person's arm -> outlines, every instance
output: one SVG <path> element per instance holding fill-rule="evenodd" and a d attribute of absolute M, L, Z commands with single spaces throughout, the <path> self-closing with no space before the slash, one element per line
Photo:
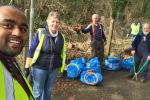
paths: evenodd
<path fill-rule="evenodd" d="M 29 50 L 27 56 L 25 67 L 23 71 L 23 72 L 26 77 L 28 77 L 29 73 L 29 70 L 30 64 L 32 60 L 35 50 L 38 45 L 39 41 L 38 36 L 38 32 L 37 32 L 34 37 L 33 39 Z"/>
<path fill-rule="evenodd" d="M 134 41 L 132 43 L 132 51 L 136 51 L 136 49 L 141 37 L 140 34 L 142 33 L 139 32 L 136 37 Z"/>
<path fill-rule="evenodd" d="M 136 52 L 135 51 L 137 47 L 137 41 L 139 37 L 139 34 L 138 34 L 135 39 L 132 43 L 132 49 L 131 54 L 134 56 Z"/>
<path fill-rule="evenodd" d="M 81 31 L 84 33 L 88 33 L 92 28 L 92 25 L 90 24 L 86 27 L 88 28 L 83 29 L 82 27 Z"/>
<path fill-rule="evenodd" d="M 39 43 L 38 34 L 40 33 L 37 32 L 34 37 L 31 44 L 30 48 L 28 52 L 26 61 L 25 68 L 29 68 L 30 66 L 30 64 L 32 60 L 35 50 Z"/>
<path fill-rule="evenodd" d="M 127 37 L 128 37 L 132 30 L 131 26 L 129 30 L 129 31 L 126 36 Z"/>
<path fill-rule="evenodd" d="M 32 60 L 32 58 L 28 58 L 27 56 L 26 61 L 25 68 L 29 68 L 30 66 L 30 64 Z"/>
<path fill-rule="evenodd" d="M 105 32 L 103 27 L 101 23 L 100 25 L 102 26 L 102 38 L 103 38 L 105 42 L 107 42 L 106 39 Z"/>
<path fill-rule="evenodd" d="M 131 26 L 128 33 L 129 34 L 130 34 L 132 30 Z"/>
<path fill-rule="evenodd" d="M 147 60 L 149 60 L 150 62 L 150 51 L 149 54 L 147 58 Z M 149 50 L 150 49 L 150 45 L 149 44 L 148 46 Z M 148 40 L 148 45 L 149 43 L 149 42 Z"/>

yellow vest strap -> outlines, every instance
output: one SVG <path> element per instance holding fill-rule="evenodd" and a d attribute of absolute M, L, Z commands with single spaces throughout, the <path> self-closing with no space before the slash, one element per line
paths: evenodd
<path fill-rule="evenodd" d="M 5 87 L 5 83 L 4 76 L 3 69 L 1 61 L 0 62 L 0 78 L 1 82 L 0 89 L 1 90 L 0 97 L 1 100 L 6 100 L 6 96 Z"/>

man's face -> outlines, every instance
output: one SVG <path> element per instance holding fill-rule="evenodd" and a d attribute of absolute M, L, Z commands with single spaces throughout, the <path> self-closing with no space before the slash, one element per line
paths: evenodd
<path fill-rule="evenodd" d="M 143 33 L 146 35 L 148 35 L 150 31 L 150 28 L 148 24 L 145 24 L 143 27 Z"/>
<path fill-rule="evenodd" d="M 138 23 L 134 23 L 135 27 L 137 24 Z"/>
<path fill-rule="evenodd" d="M 21 53 L 22 50 L 28 38 L 27 29 L 27 21 L 25 17 L 22 12 L 12 7 L 8 6 L 2 6 L 4 7 L 0 7 L 0 50 L 8 56 L 13 57 L 14 57 L 20 53 Z"/>
<path fill-rule="evenodd" d="M 95 16 L 92 16 L 92 20 L 94 24 L 97 24 L 98 23 L 98 19 L 97 15 L 93 15 Z"/>

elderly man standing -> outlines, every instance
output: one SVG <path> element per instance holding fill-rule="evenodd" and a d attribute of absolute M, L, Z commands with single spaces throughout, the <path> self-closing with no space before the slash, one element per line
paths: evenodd
<path fill-rule="evenodd" d="M 80 27 L 78 27 L 78 30 L 80 30 L 84 33 L 86 33 L 90 32 L 91 40 L 91 45 L 92 51 L 91 49 L 92 58 L 96 57 L 97 56 L 97 52 L 99 49 L 99 54 L 98 56 L 100 63 L 101 61 L 101 66 L 102 64 L 104 53 L 104 43 L 105 41 L 105 46 L 107 43 L 105 34 L 102 24 L 98 22 L 99 18 L 97 14 L 93 14 L 92 17 L 92 23 L 87 26 L 87 28 L 83 29 Z M 104 42 L 103 41 L 104 38 Z"/>
<path fill-rule="evenodd" d="M 136 37 L 132 44 L 132 49 L 131 53 L 134 57 L 135 61 L 135 70 L 137 73 L 139 66 L 139 65 L 141 61 L 142 58 L 142 64 L 144 64 L 147 60 L 148 62 L 143 68 L 141 72 L 141 80 L 139 80 L 143 83 L 146 82 L 146 78 L 148 70 L 148 68 L 150 57 L 150 25 L 147 23 L 146 22 L 143 26 L 143 31 L 140 31 Z M 128 74 L 124 77 L 128 78 L 132 78 L 134 75 L 134 68 L 132 67 L 130 71 L 130 74 Z"/>
<path fill-rule="evenodd" d="M 22 72 L 15 59 L 16 56 L 21 53 L 22 50 L 28 38 L 28 34 L 27 31 L 28 27 L 27 24 L 27 20 L 25 16 L 22 11 L 19 10 L 19 9 L 12 6 L 8 6 L 1 6 L 0 9 L 0 82 L 0 100 L 34 100 L 34 97 L 32 93 L 32 89 L 31 87 L 24 76 Z"/>
<path fill-rule="evenodd" d="M 125 36 L 128 37 L 131 32 L 132 38 L 132 42 L 133 42 L 136 36 L 140 30 L 141 28 L 142 30 L 142 24 L 140 22 L 139 24 L 137 20 L 134 20 L 134 21 L 131 25 L 130 29 L 127 35 Z"/>

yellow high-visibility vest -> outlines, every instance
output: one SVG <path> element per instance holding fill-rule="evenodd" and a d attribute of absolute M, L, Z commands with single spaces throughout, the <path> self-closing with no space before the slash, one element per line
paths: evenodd
<path fill-rule="evenodd" d="M 18 70 L 26 83 L 28 87 L 31 94 L 29 98 L 27 94 L 22 87 L 18 82 L 18 81 L 13 78 L 10 73 L 1 61 L 0 62 L 0 82 L 1 80 L 0 85 L 0 92 L 1 90 L 0 95 L 0 100 L 11 100 L 9 99 L 14 100 L 34 100 L 34 97 L 32 93 L 32 89 L 30 85 L 27 81 L 23 74 L 20 71 L 17 65 L 14 63 L 15 66 Z M 8 84 L 9 81 L 9 88 L 11 90 L 6 90 L 6 87 L 8 88 L 7 86 L 4 85 Z M 6 92 L 9 92 L 9 94 L 6 94 Z"/>
<path fill-rule="evenodd" d="M 132 31 L 131 34 L 133 35 L 137 35 L 140 30 L 140 23 L 139 23 L 136 25 L 134 25 L 134 22 L 131 26 Z"/>

